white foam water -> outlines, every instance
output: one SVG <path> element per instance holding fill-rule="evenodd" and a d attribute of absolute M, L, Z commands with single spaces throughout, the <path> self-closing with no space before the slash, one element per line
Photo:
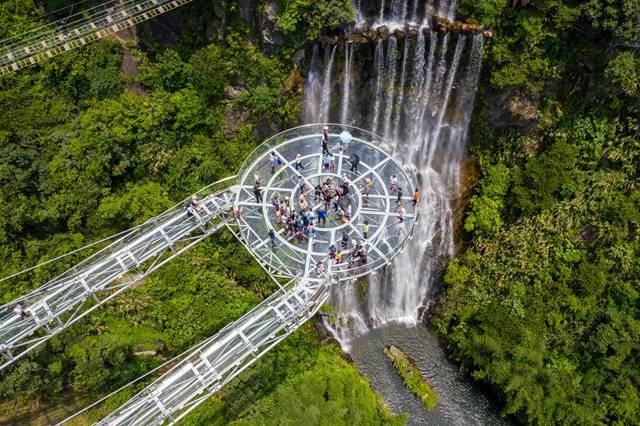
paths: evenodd
<path fill-rule="evenodd" d="M 366 282 L 343 283 L 332 289 L 331 300 L 333 312 L 325 324 L 348 350 L 350 340 L 390 321 L 413 325 L 418 323 L 429 304 L 433 283 L 440 269 L 440 260 L 452 256 L 455 250 L 453 223 L 455 206 L 452 201 L 459 190 L 461 165 L 465 155 L 467 132 L 480 70 L 483 40 L 481 35 L 470 36 L 448 33 L 442 36 L 432 32 L 425 36 L 421 30 L 415 38 L 379 40 L 375 46 L 345 46 L 343 82 L 332 92 L 330 84 L 336 47 L 326 47 L 324 63 L 320 67 L 325 73 L 321 91 L 317 88 L 319 71 L 314 71 L 313 57 L 318 57 L 316 50 L 312 51 L 312 63 L 304 93 L 305 119 L 309 122 L 325 121 L 329 116 L 329 107 L 333 96 L 341 96 L 336 116 L 342 120 L 383 135 L 416 165 L 422 197 L 419 202 L 420 218 L 415 226 L 413 239 L 389 267 L 369 277 Z M 405 0 L 393 0 L 388 7 L 391 21 L 399 21 L 416 18 L 419 10 L 424 10 L 424 17 L 437 13 L 451 19 L 455 16 L 456 1 L 435 2 L 428 0 L 421 8 L 416 2 L 411 5 Z M 369 75 L 369 80 L 352 85 L 351 76 L 355 66 L 361 67 L 359 75 Z M 378 17 L 380 22 L 385 22 L 387 10 L 381 6 Z M 360 103 L 353 103 L 355 95 Z"/>

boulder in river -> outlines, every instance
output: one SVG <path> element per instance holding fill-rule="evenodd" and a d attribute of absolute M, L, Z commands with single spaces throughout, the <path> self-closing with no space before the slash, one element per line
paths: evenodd
<path fill-rule="evenodd" d="M 385 354 L 391 361 L 401 377 L 406 387 L 421 400 L 425 407 L 431 412 L 437 404 L 437 396 L 425 378 L 421 374 L 414 361 L 397 347 L 393 345 L 386 345 L 384 349 Z"/>

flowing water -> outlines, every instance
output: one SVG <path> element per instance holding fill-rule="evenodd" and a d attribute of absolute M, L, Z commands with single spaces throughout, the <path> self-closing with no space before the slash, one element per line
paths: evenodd
<path fill-rule="evenodd" d="M 451 21 L 455 19 L 455 12 L 458 5 L 458 0 L 354 0 L 353 4 L 356 12 L 356 27 L 360 28 L 366 26 L 376 28 L 381 25 L 385 25 L 391 29 L 402 28 L 407 23 L 423 26 L 430 26 L 431 18 L 435 15 L 445 18 Z"/>
<path fill-rule="evenodd" d="M 429 18 L 435 13 L 453 20 L 457 3 L 453 0 L 389 0 L 378 3 L 380 7 L 374 14 L 358 9 L 358 25 L 374 20 L 376 25 L 403 27 L 408 20 L 422 20 L 422 26 L 416 37 L 389 38 L 369 45 L 345 45 L 340 48 L 345 60 L 336 59 L 337 46 L 314 46 L 304 93 L 305 117 L 306 122 L 325 122 L 338 121 L 362 127 L 382 135 L 416 165 L 422 197 L 419 204 L 420 218 L 415 227 L 413 239 L 388 269 L 369 277 L 365 292 L 360 282 L 347 283 L 333 288 L 330 301 L 335 311 L 326 325 L 346 350 L 353 355 L 361 369 L 374 383 L 382 378 L 370 373 L 383 352 L 377 347 L 389 342 L 379 340 L 390 335 L 380 330 L 393 330 L 409 340 L 398 345 L 404 349 L 420 337 L 428 348 L 423 355 L 430 356 L 437 345 L 419 325 L 430 305 L 434 285 L 442 270 L 442 266 L 455 252 L 454 225 L 455 201 L 459 191 L 461 166 L 465 156 L 468 124 L 471 118 L 474 98 L 481 66 L 483 39 L 481 35 L 439 34 L 428 30 Z M 450 424 L 464 418 L 475 425 L 472 413 L 447 415 L 444 411 L 435 424 Z M 406 402 L 400 394 L 390 395 L 383 390 L 384 399 L 402 412 Z M 412 417 L 420 418 L 412 408 Z M 342 101 L 333 103 L 334 96 Z M 398 330 L 415 330 L 403 333 Z"/>
<path fill-rule="evenodd" d="M 365 335 L 355 339 L 350 354 L 360 371 L 368 377 L 373 388 L 383 395 L 386 403 L 395 413 L 411 413 L 406 425 L 413 426 L 431 425 L 436 426 L 453 425 L 458 426 L 503 425 L 508 424 L 499 418 L 495 406 L 484 394 L 481 389 L 458 371 L 449 361 L 445 353 L 440 347 L 436 338 L 423 327 L 406 327 L 392 324 L 388 324 L 371 331 Z M 414 360 L 417 367 L 428 381 L 438 396 L 438 402 L 434 411 L 430 412 L 425 409 L 420 400 L 407 389 L 391 363 L 383 353 L 384 345 L 393 344 L 399 347 Z"/>
<path fill-rule="evenodd" d="M 416 166 L 422 197 L 419 205 L 421 217 L 414 230 L 414 238 L 386 272 L 370 277 L 366 295 L 362 294 L 358 282 L 335 288 L 332 294 L 332 303 L 338 308 L 331 330 L 347 349 L 352 339 L 374 328 L 392 321 L 416 325 L 429 305 L 434 281 L 441 269 L 442 261 L 452 256 L 455 249 L 453 224 L 455 207 L 453 203 L 459 189 L 461 163 L 464 159 L 468 124 L 471 116 L 474 95 L 481 64 L 482 35 L 471 36 L 449 33 L 442 35 L 433 32 L 419 33 L 417 37 L 400 40 L 393 36 L 372 46 L 354 45 L 343 47 L 345 61 L 335 65 L 336 46 L 323 46 L 325 63 L 315 64 L 313 59 L 321 56 L 313 49 L 310 74 L 305 93 L 306 116 L 308 121 L 326 121 L 337 120 L 363 126 L 383 136 L 402 150 Z M 357 73 L 369 77 L 359 82 L 351 81 L 356 66 L 360 67 Z M 330 106 L 335 95 L 343 101 L 332 110 Z M 324 72 L 322 82 L 317 76 Z M 320 110 L 313 115 L 318 104 Z"/>

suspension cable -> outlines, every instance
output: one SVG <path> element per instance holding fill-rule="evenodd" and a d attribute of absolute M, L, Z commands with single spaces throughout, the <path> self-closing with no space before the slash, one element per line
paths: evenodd
<path fill-rule="evenodd" d="M 209 337 L 203 341 L 198 342 L 179 354 L 159 365 L 141 376 L 126 384 L 77 412 L 57 423 L 55 426 L 59 426 L 87 411 L 114 395 L 145 378 L 165 366 L 181 358 L 190 353 L 195 349 L 211 339 Z"/>
<path fill-rule="evenodd" d="M 44 14 L 36 16 L 31 19 L 35 20 L 33 21 L 45 18 L 49 16 L 63 11 L 70 8 L 74 8 L 75 7 L 91 0 L 80 0 L 76 2 L 65 6 L 64 6 L 49 12 L 44 13 Z M 10 26 L 3 29 L 5 31 L 11 30 L 15 28 L 20 27 L 20 24 L 15 24 Z"/>
<path fill-rule="evenodd" d="M 101 243 L 111 240 L 124 234 L 131 232 L 140 226 L 136 226 L 136 227 L 129 229 L 103 239 L 84 246 L 62 255 L 56 257 L 21 271 L 10 275 L 0 279 L 0 282 L 3 282 L 7 280 L 31 271 L 42 266 L 55 262 L 61 259 L 89 248 Z"/>

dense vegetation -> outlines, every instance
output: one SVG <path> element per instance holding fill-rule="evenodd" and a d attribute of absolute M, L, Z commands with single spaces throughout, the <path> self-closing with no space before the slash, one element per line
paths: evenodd
<path fill-rule="evenodd" d="M 477 379 L 490 385 L 503 401 L 504 413 L 519 422 L 534 424 L 637 424 L 640 417 L 640 243 L 638 231 L 640 216 L 640 3 L 636 0 L 510 0 L 462 0 L 460 11 L 467 19 L 491 26 L 496 35 L 487 45 L 469 151 L 481 176 L 463 221 L 468 242 L 446 270 L 444 295 L 434 322 L 455 359 Z M 301 90 L 296 54 L 307 38 L 336 27 L 353 13 L 351 0 L 280 1 L 254 3 L 247 22 L 240 2 L 193 2 L 190 14 L 171 15 L 182 30 L 158 42 L 154 35 L 171 31 L 154 23 L 140 26 L 139 41 L 106 40 L 0 79 L 0 277 L 138 224 L 206 184 L 233 173 L 242 159 L 263 137 L 298 122 Z M 0 421 L 24 423 L 33 419 L 38 407 L 45 413 L 73 397 L 81 406 L 107 393 L 221 328 L 272 291 L 274 286 L 229 234 L 220 234 L 176 260 L 108 306 L 73 327 L 0 375 Z M 391 417 L 352 366 L 341 359 L 335 346 L 320 346 L 312 327 L 301 329 L 188 418 L 186 424 L 282 424 L 285 418 L 293 424 L 398 424 L 404 419 Z M 62 5 L 59 1 L 16 0 L 0 2 L 0 38 L 4 38 L 36 26 L 39 16 Z M 38 286 L 84 257 L 84 252 L 0 285 L 3 303 Z M 274 19 L 271 31 L 283 39 L 277 55 L 250 21 Z M 78 421 L 81 425 L 109 411 L 137 389 L 131 389 Z M 274 3 L 280 16 L 271 17 Z"/>
<path fill-rule="evenodd" d="M 470 240 L 462 254 L 449 264 L 445 278 L 447 289 L 435 323 L 453 355 L 475 378 L 491 385 L 504 402 L 504 413 L 529 424 L 638 424 L 640 417 L 640 237 L 640 26 L 640 4 L 636 1 L 592 0 L 583 2 L 558 0 L 536 2 L 512 1 L 507 9 L 502 1 L 464 1 L 461 10 L 471 19 L 493 26 L 496 36 L 487 47 L 484 73 L 472 126 L 471 155 L 482 176 L 469 205 L 465 225 Z"/>
<path fill-rule="evenodd" d="M 265 136 L 298 123 L 300 99 L 300 77 L 290 55 L 301 46 L 288 35 L 314 29 L 305 22 L 316 12 L 336 22 L 333 13 L 338 7 L 342 18 L 351 12 L 337 1 L 291 2 L 279 30 L 286 36 L 281 55 L 264 56 L 258 31 L 239 17 L 239 7 L 233 1 L 215 5 L 197 1 L 190 5 L 191 13 L 175 14 L 170 18 L 185 30 L 167 37 L 173 49 L 154 41 L 154 23 L 139 28 L 139 41 L 104 40 L 0 79 L 0 276 L 4 276 L 133 226 L 160 212 L 204 185 L 235 173 L 243 159 Z M 203 242 L 103 308 L 96 311 L 0 375 L 0 422 L 26 424 L 42 414 L 58 420 L 66 415 L 58 407 L 72 401 L 83 407 L 222 328 L 274 291 L 275 285 L 230 234 L 223 233 Z M 336 346 L 320 346 L 313 327 L 301 329 L 188 418 L 186 424 L 281 424 L 284 417 L 299 425 L 301 418 L 316 424 L 402 424 L 403 418 L 391 416 L 353 366 L 342 360 Z M 0 3 L 0 34 L 3 38 L 35 25 L 39 16 L 62 5 L 58 2 L 18 1 Z M 0 284 L 0 297 L 4 303 L 38 286 L 86 256 L 90 249 Z M 108 412 L 141 387 L 137 385 L 75 421 L 84 425 Z M 223 36 L 207 37 L 206 24 L 224 19 Z M 262 13 L 265 4 L 258 5 L 252 13 Z M 189 16 L 201 17 L 195 24 Z M 321 20 L 313 24 L 333 25 Z"/>

